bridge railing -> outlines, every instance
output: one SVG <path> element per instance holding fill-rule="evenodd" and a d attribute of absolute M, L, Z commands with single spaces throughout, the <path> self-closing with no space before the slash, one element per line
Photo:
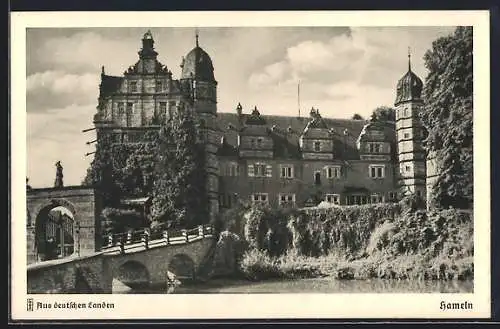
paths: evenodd
<path fill-rule="evenodd" d="M 120 247 L 120 251 L 124 253 L 128 246 L 135 245 L 141 242 L 147 250 L 153 243 L 155 246 L 160 245 L 167 245 L 172 244 L 189 243 L 190 241 L 214 235 L 214 228 L 210 225 L 200 225 L 192 229 L 169 230 L 152 232 L 148 229 L 141 229 L 122 233 L 110 234 L 105 237 L 102 249 L 104 250 L 116 247 Z"/>

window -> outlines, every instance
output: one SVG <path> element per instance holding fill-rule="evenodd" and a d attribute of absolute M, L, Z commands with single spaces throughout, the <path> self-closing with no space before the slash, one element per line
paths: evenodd
<path fill-rule="evenodd" d="M 347 205 L 357 205 L 366 204 L 370 201 L 368 196 L 364 195 L 350 195 L 346 197 L 346 201 Z"/>
<path fill-rule="evenodd" d="M 251 177 L 272 177 L 272 167 L 273 166 L 260 163 L 254 163 L 256 164 L 252 164 L 248 165 L 248 176 Z"/>
<path fill-rule="evenodd" d="M 377 194 L 372 194 L 371 197 L 371 203 L 382 203 L 384 202 L 384 198 L 383 195 Z"/>
<path fill-rule="evenodd" d="M 326 175 L 328 179 L 339 178 L 341 177 L 341 167 L 339 166 L 330 166 L 326 168 Z"/>
<path fill-rule="evenodd" d="M 129 132 L 127 138 L 127 142 L 130 143 L 137 143 L 141 141 L 141 137 L 140 134 L 132 132 Z"/>
<path fill-rule="evenodd" d="M 130 88 L 130 90 L 128 91 L 133 92 L 137 92 L 137 82 L 135 81 L 131 81 L 129 86 Z"/>
<path fill-rule="evenodd" d="M 255 176 L 265 176 L 266 170 L 266 166 L 262 164 L 256 164 L 254 165 L 255 171 Z"/>
<path fill-rule="evenodd" d="M 133 110 L 133 103 L 127 103 L 126 114 L 127 127 L 128 126 L 132 126 Z"/>
<path fill-rule="evenodd" d="M 421 197 L 422 195 L 421 191 L 419 190 L 417 190 L 416 193 L 418 197 Z"/>
<path fill-rule="evenodd" d="M 319 152 L 321 149 L 321 142 L 317 141 L 315 142 L 314 143 L 314 150 L 315 152 Z"/>
<path fill-rule="evenodd" d="M 266 193 L 254 193 L 253 195 L 252 193 L 251 199 L 252 203 L 267 203 L 269 202 L 268 198 L 268 194 Z"/>
<path fill-rule="evenodd" d="M 369 168 L 369 177 L 372 178 L 384 178 L 385 176 L 385 166 L 383 165 L 370 165 Z"/>
<path fill-rule="evenodd" d="M 390 191 L 388 194 L 389 194 L 389 199 L 392 200 L 396 200 L 397 198 L 397 192 Z"/>
<path fill-rule="evenodd" d="M 411 166 L 407 166 L 409 165 L 405 166 L 405 170 L 406 172 L 410 172 L 411 170 Z"/>
<path fill-rule="evenodd" d="M 120 133 L 116 133 L 112 135 L 113 141 L 115 143 L 121 143 L 122 139 L 122 135 Z"/>
<path fill-rule="evenodd" d="M 250 141 L 250 145 L 252 149 L 255 148 L 255 139 L 252 138 Z"/>
<path fill-rule="evenodd" d="M 227 193 L 223 193 L 219 195 L 219 206 L 223 208 L 231 208 L 233 203 L 236 202 L 235 196 Z"/>
<path fill-rule="evenodd" d="M 165 102 L 160 102 L 159 105 L 160 110 L 160 114 L 162 115 L 166 114 L 167 108 L 167 103 Z"/>
<path fill-rule="evenodd" d="M 156 83 L 156 92 L 160 92 L 163 91 L 163 82 L 161 80 L 157 80 Z"/>
<path fill-rule="evenodd" d="M 294 174 L 293 167 L 289 165 L 283 165 L 281 166 L 280 177 L 283 178 L 293 178 L 294 176 Z"/>
<path fill-rule="evenodd" d="M 176 102 L 175 101 L 172 101 L 168 102 L 168 115 L 170 119 L 172 116 L 172 114 L 175 110 L 176 106 Z"/>
<path fill-rule="evenodd" d="M 315 186 L 316 185 L 321 185 L 321 174 L 318 170 L 318 172 L 315 172 L 314 177 Z"/>
<path fill-rule="evenodd" d="M 407 139 L 411 138 L 410 137 L 410 134 L 408 133 L 404 133 L 404 137 L 402 138 Z"/>
<path fill-rule="evenodd" d="M 382 152 L 382 144 L 380 143 L 370 143 L 368 144 L 369 148 L 369 152 L 372 153 L 378 153 Z"/>
<path fill-rule="evenodd" d="M 229 171 L 229 176 L 239 176 L 239 167 L 237 163 L 230 163 L 228 167 Z"/>
<path fill-rule="evenodd" d="M 257 141 L 257 147 L 260 148 L 262 147 L 262 138 L 258 138 Z"/>
<path fill-rule="evenodd" d="M 295 203 L 295 194 L 280 194 L 279 197 L 279 204 L 280 206 L 287 205 L 294 205 Z"/>
<path fill-rule="evenodd" d="M 329 203 L 338 204 L 336 205 L 340 204 L 340 198 L 338 194 L 326 194 L 325 201 Z"/>
<path fill-rule="evenodd" d="M 120 119 L 122 119 L 124 115 L 125 110 L 125 106 L 124 103 L 120 102 L 119 104 L 118 102 L 118 115 Z"/>
<path fill-rule="evenodd" d="M 408 110 L 406 107 L 404 110 L 404 117 L 407 117 L 408 115 Z"/>

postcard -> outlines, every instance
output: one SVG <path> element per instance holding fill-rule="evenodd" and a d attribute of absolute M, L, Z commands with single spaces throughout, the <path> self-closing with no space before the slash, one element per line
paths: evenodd
<path fill-rule="evenodd" d="M 11 202 L 11 304 L 13 320 L 119 319 L 308 319 L 490 318 L 490 179 L 489 164 L 489 15 L 487 11 L 331 11 L 283 12 L 14 12 L 11 16 Z"/>

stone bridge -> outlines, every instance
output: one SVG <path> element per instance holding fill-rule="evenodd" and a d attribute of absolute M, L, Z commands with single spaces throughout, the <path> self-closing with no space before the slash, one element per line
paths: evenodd
<path fill-rule="evenodd" d="M 140 241 L 128 240 L 123 240 L 117 244 L 112 244 L 104 248 L 98 253 L 81 257 L 75 256 L 28 265 L 28 293 L 112 293 L 113 278 L 132 288 L 137 288 L 147 286 L 166 286 L 167 282 L 174 277 L 179 280 L 195 280 L 205 277 L 215 245 L 215 237 L 210 226 L 201 226 L 193 230 L 170 233 L 164 232 L 158 239 L 153 236 L 149 239 L 146 234 L 140 234 Z"/>

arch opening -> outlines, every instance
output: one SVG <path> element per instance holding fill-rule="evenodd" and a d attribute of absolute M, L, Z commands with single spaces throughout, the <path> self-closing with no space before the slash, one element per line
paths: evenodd
<path fill-rule="evenodd" d="M 147 287 L 150 283 L 150 276 L 148 271 L 146 267 L 141 263 L 137 261 L 127 261 L 119 267 L 117 273 L 115 273 L 114 278 L 117 280 L 133 289 L 135 289 Z"/>
<path fill-rule="evenodd" d="M 46 261 L 54 259 L 69 257 L 76 252 L 75 243 L 77 230 L 75 228 L 75 214 L 73 208 L 69 205 L 56 201 L 52 201 L 52 203 L 41 210 L 36 217 L 35 226 L 35 244 L 38 261 Z"/>
<path fill-rule="evenodd" d="M 194 262 L 191 257 L 185 254 L 176 254 L 170 261 L 168 267 L 168 271 L 174 274 L 177 278 L 190 279 L 194 279 L 195 275 L 195 266 Z"/>

